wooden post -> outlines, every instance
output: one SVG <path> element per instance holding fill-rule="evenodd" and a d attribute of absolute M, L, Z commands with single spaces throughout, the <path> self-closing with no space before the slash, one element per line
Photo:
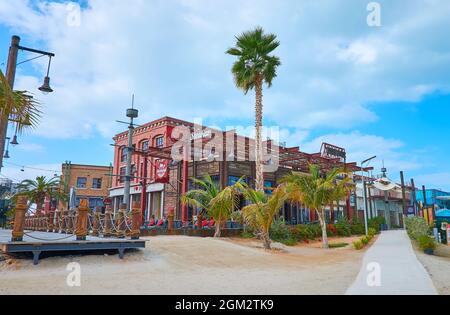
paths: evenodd
<path fill-rule="evenodd" d="M 127 205 L 125 204 L 121 204 L 117 216 L 116 223 L 117 235 L 115 235 L 119 238 L 125 238 L 126 236 L 126 222 L 125 224 L 127 209 Z"/>
<path fill-rule="evenodd" d="M 68 210 L 62 210 L 61 215 L 61 233 L 66 234 L 67 232 L 67 222 Z"/>
<path fill-rule="evenodd" d="M 141 206 L 139 202 L 134 202 L 132 208 L 132 224 L 131 239 L 136 240 L 138 240 L 140 236 L 141 221 L 142 217 L 141 210 Z"/>
<path fill-rule="evenodd" d="M 28 201 L 26 197 L 22 196 L 19 196 L 17 202 L 15 213 L 14 224 L 12 235 L 12 242 L 21 242 L 23 241 L 24 231 L 24 221 L 27 209 L 27 205 Z"/>
<path fill-rule="evenodd" d="M 55 223 L 54 225 L 55 219 L 55 214 L 56 210 L 54 206 L 51 206 L 51 208 L 48 215 L 48 231 L 49 233 L 53 233 L 55 229 Z"/>
<path fill-rule="evenodd" d="M 60 233 L 61 231 L 61 212 L 60 210 L 56 210 L 55 213 L 55 224 L 54 233 Z"/>
<path fill-rule="evenodd" d="M 168 229 L 169 231 L 173 231 L 174 229 L 174 223 L 175 209 L 174 207 L 170 207 L 168 210 Z"/>
<path fill-rule="evenodd" d="M 103 235 L 105 238 L 113 236 L 112 235 L 113 217 L 111 204 L 110 206 L 109 204 L 106 208 L 105 214 L 104 229 Z"/>
<path fill-rule="evenodd" d="M 76 228 L 75 232 L 77 239 L 77 241 L 85 241 L 88 233 L 88 218 L 89 204 L 88 200 L 84 199 L 80 201 L 80 205 L 78 209 L 76 224 Z"/>
<path fill-rule="evenodd" d="M 93 222 L 92 231 L 91 235 L 97 237 L 100 235 L 99 231 L 100 223 L 101 207 L 96 207 L 95 214 L 94 212 Z"/>

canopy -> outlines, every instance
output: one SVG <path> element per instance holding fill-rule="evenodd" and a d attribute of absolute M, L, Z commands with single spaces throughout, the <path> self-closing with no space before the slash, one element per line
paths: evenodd
<path fill-rule="evenodd" d="M 373 183 L 373 185 L 374 187 L 382 191 L 388 191 L 396 189 L 400 189 L 401 187 L 396 184 L 389 179 L 387 178 L 381 178 L 377 180 Z"/>
<path fill-rule="evenodd" d="M 444 209 L 436 211 L 436 217 L 443 218 L 450 218 L 450 210 L 446 209 Z"/>

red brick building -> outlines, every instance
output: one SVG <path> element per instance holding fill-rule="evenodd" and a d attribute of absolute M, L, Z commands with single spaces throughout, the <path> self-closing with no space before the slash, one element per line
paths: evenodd
<path fill-rule="evenodd" d="M 254 154 L 254 141 L 250 138 L 237 135 L 235 131 L 226 132 L 204 128 L 199 129 L 192 123 L 169 117 L 165 117 L 136 128 L 133 137 L 134 153 L 132 159 L 132 172 L 131 195 L 132 201 L 140 201 L 146 221 L 152 216 L 160 218 L 168 214 L 169 209 L 174 209 L 176 220 L 188 222 L 196 212 L 180 204 L 180 195 L 191 188 L 189 178 L 201 178 L 208 174 L 221 186 L 225 187 L 244 177 L 248 184 L 253 185 L 256 175 L 255 164 L 252 158 Z M 351 171 L 359 170 L 355 163 L 347 163 L 343 157 L 333 156 L 335 149 L 331 150 L 327 153 L 308 154 L 300 151 L 298 147 L 294 148 L 288 148 L 272 145 L 272 141 L 268 140 L 265 144 L 267 151 L 267 165 L 275 163 L 277 167 L 264 175 L 267 192 L 276 187 L 279 179 L 291 171 L 306 172 L 310 163 L 319 165 L 324 171 L 340 166 L 345 166 Z M 128 131 L 115 136 L 114 175 L 110 196 L 113 202 L 113 206 L 116 212 L 123 201 L 124 191 L 124 184 L 123 177 L 126 173 L 126 148 L 128 141 Z M 177 127 L 183 127 L 192 133 L 186 141 L 190 146 L 181 150 L 187 157 L 182 161 L 176 162 L 172 160 L 172 150 L 179 139 L 173 135 Z M 313 214 L 300 205 L 286 205 L 283 214 L 288 221 L 296 223 L 308 221 Z M 350 216 L 354 207 L 349 196 L 348 200 L 332 213 L 332 217 L 341 213 Z M 164 164 L 168 175 L 167 181 L 160 181 L 161 172 L 164 173 Z M 223 146 L 222 151 L 209 144 L 214 140 Z M 200 143 L 200 154 L 194 145 Z"/>

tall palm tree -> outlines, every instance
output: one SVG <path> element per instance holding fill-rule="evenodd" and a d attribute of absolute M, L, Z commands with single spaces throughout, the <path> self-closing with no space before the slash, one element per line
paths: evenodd
<path fill-rule="evenodd" d="M 182 203 L 187 204 L 192 207 L 199 209 L 201 214 L 207 214 L 214 219 L 216 223 L 215 227 L 216 229 L 214 237 L 221 237 L 221 225 L 230 218 L 238 202 L 238 193 L 235 186 L 228 187 L 221 191 L 208 174 L 203 180 L 193 178 L 193 182 L 200 188 L 188 192 L 182 196 Z"/>
<path fill-rule="evenodd" d="M 348 188 L 349 176 L 339 177 L 347 172 L 343 169 L 338 168 L 331 171 L 323 177 L 318 166 L 310 165 L 310 174 L 304 174 L 294 173 L 283 178 L 282 182 L 286 184 L 289 198 L 293 201 L 302 203 L 312 211 L 317 212 L 322 230 L 323 248 L 329 248 L 325 207 L 347 196 Z"/>
<path fill-rule="evenodd" d="M 60 182 L 58 178 L 54 178 L 49 180 L 48 181 L 46 177 L 42 176 L 35 179 L 37 180 L 25 180 L 21 182 L 18 186 L 19 191 L 18 195 L 26 196 L 31 203 L 35 203 L 37 207 L 37 213 L 40 214 L 42 210 L 46 197 L 64 199 L 66 198 L 65 195 L 61 194 L 59 190 L 60 186 Z"/>
<path fill-rule="evenodd" d="M 242 209 L 242 215 L 245 223 L 254 229 L 262 241 L 265 249 L 270 250 L 271 248 L 270 229 L 275 217 L 280 211 L 287 199 L 287 194 L 284 186 L 280 186 L 275 190 L 271 196 L 266 195 L 264 192 L 258 191 L 251 188 L 245 184 L 238 184 L 245 197 L 251 204 Z"/>
<path fill-rule="evenodd" d="M 238 57 L 232 68 L 236 86 L 247 94 L 249 91 L 254 89 L 256 94 L 255 115 L 256 166 L 256 181 L 255 186 L 257 191 L 264 192 L 264 175 L 262 145 L 263 93 L 263 84 L 266 83 L 268 87 L 272 86 L 273 79 L 277 77 L 277 67 L 281 65 L 280 58 L 270 55 L 280 44 L 275 34 L 265 34 L 261 27 L 258 27 L 254 30 L 245 32 L 236 38 L 236 47 L 229 49 L 226 53 L 230 55 Z"/>
<path fill-rule="evenodd" d="M 13 91 L 2 71 L 0 71 L 0 139 L 4 139 L 6 136 L 8 122 L 11 120 L 17 123 L 17 130 L 20 134 L 25 128 L 35 128 L 40 120 L 41 112 L 39 109 L 39 103 L 32 98 L 26 91 Z M 4 142 L 0 140 L 0 154 L 4 153 Z"/>

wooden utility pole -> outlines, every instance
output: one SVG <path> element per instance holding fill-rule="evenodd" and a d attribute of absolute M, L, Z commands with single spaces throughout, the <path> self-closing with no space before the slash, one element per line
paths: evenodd
<path fill-rule="evenodd" d="M 405 181 L 404 177 L 404 173 L 402 170 L 400 173 L 401 180 L 402 192 L 402 197 L 403 213 L 406 217 L 408 214 L 407 209 L 406 192 Z"/>
<path fill-rule="evenodd" d="M 18 54 L 20 41 L 20 37 L 14 35 L 11 40 L 11 44 L 8 57 L 6 75 L 7 82 L 9 83 L 11 89 L 13 91 L 16 72 Z M 0 115 L 0 172 L 3 166 L 3 161 L 5 146 L 7 132 L 9 119 L 4 115 Z"/>

